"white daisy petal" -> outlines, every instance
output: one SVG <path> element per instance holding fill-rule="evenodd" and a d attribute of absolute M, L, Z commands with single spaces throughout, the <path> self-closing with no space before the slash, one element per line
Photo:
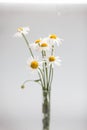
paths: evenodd
<path fill-rule="evenodd" d="M 61 66 L 61 63 L 56 61 L 55 60 L 55 64 L 59 66 Z"/>
<path fill-rule="evenodd" d="M 22 37 L 21 33 L 18 32 L 14 34 L 14 37 Z"/>
<path fill-rule="evenodd" d="M 38 44 L 32 43 L 30 45 L 31 48 L 37 51 L 38 49 Z"/>
<path fill-rule="evenodd" d="M 61 62 L 62 61 L 58 55 L 56 58 L 57 61 Z"/>

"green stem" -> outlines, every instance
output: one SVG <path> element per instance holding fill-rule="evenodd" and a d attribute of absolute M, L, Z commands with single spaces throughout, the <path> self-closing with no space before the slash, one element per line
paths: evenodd
<path fill-rule="evenodd" d="M 51 63 L 49 73 L 49 90 L 51 90 L 51 86 L 53 78 L 53 68 Z"/>
<path fill-rule="evenodd" d="M 44 84 L 46 90 L 47 88 L 47 78 L 46 69 L 45 60 L 43 64 L 44 64 Z"/>
<path fill-rule="evenodd" d="M 39 79 L 37 80 L 25 80 L 23 83 L 23 85 L 28 82 L 30 81 L 33 82 L 39 82 L 41 80 Z"/>
<path fill-rule="evenodd" d="M 22 85 L 23 86 L 28 82 L 35 82 L 39 84 L 42 85 L 39 83 L 40 79 L 37 80 L 25 80 Z"/>
<path fill-rule="evenodd" d="M 38 69 L 38 73 L 41 83 L 42 89 L 44 89 L 43 81 L 42 76 L 39 70 Z"/>
<path fill-rule="evenodd" d="M 44 75 L 40 67 L 38 67 L 38 69 L 40 72 L 41 77 L 43 86 L 44 86 Z"/>
<path fill-rule="evenodd" d="M 44 84 L 45 90 L 47 87 L 48 75 L 47 68 L 47 64 L 45 59 L 46 55 L 46 51 L 44 50 L 42 50 L 42 54 L 43 64 L 43 72 L 44 80 Z"/>
<path fill-rule="evenodd" d="M 29 44 L 29 43 L 24 34 L 22 32 L 22 35 L 26 43 L 29 50 L 32 57 L 34 58 L 34 56 Z"/>
<path fill-rule="evenodd" d="M 52 66 L 51 73 L 50 82 L 50 86 L 51 86 L 53 79 L 53 68 Z"/>
<path fill-rule="evenodd" d="M 51 54 L 52 55 L 54 55 L 54 45 L 52 45 Z"/>
<path fill-rule="evenodd" d="M 46 75 L 46 81 L 47 91 L 49 87 L 48 84 L 48 70 L 47 63 L 45 61 L 45 65 Z"/>

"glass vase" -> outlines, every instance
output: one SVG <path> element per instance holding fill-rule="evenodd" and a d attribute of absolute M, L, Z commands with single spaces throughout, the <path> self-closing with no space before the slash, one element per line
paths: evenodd
<path fill-rule="evenodd" d="M 43 97 L 42 109 L 43 117 L 42 121 L 43 125 L 43 130 L 50 130 L 50 106 L 51 108 L 50 103 L 50 97 L 51 91 L 46 89 L 42 91 Z"/>

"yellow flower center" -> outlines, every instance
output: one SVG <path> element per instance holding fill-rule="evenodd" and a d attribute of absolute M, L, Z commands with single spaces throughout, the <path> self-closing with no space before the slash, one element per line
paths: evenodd
<path fill-rule="evenodd" d="M 47 43 L 43 43 L 39 46 L 43 47 L 47 47 L 49 45 Z"/>
<path fill-rule="evenodd" d="M 50 56 L 49 59 L 50 62 L 54 62 L 56 60 L 55 56 Z"/>
<path fill-rule="evenodd" d="M 56 39 L 58 37 L 54 34 L 53 34 L 49 36 L 51 39 Z"/>
<path fill-rule="evenodd" d="M 30 65 L 32 67 L 30 68 L 37 69 L 39 65 L 37 61 L 35 60 L 33 61 L 32 61 Z"/>
<path fill-rule="evenodd" d="M 16 30 L 19 32 L 23 31 L 23 29 L 24 28 L 20 27 Z"/>
<path fill-rule="evenodd" d="M 37 44 L 41 42 L 41 41 L 42 40 L 38 39 L 34 42 Z"/>

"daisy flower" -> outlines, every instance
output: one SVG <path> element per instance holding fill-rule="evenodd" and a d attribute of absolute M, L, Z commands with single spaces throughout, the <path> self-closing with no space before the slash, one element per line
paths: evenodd
<path fill-rule="evenodd" d="M 45 40 L 47 39 L 42 39 L 39 45 L 39 47 L 40 51 L 44 50 L 45 51 L 50 50 L 50 47 L 47 41 Z"/>
<path fill-rule="evenodd" d="M 27 62 L 27 63 L 29 67 L 29 69 L 33 70 L 37 70 L 40 66 L 41 64 L 36 57 L 34 60 L 33 58 L 29 58 Z"/>
<path fill-rule="evenodd" d="M 27 35 L 30 30 L 29 27 L 20 27 L 17 29 L 17 33 L 13 36 L 18 37 L 22 37 L 22 34 L 26 35 L 26 33 Z"/>
<path fill-rule="evenodd" d="M 52 45 L 57 44 L 58 46 L 62 44 L 63 39 L 60 39 L 59 36 L 58 38 L 56 34 L 53 34 L 49 35 L 49 37 L 45 38 L 50 45 Z"/>
<path fill-rule="evenodd" d="M 39 38 L 41 39 L 37 39 L 32 45 L 31 43 L 31 47 L 38 51 L 45 51 L 51 49 L 48 47 L 50 47 L 48 43 L 46 42 L 48 41 L 44 41 L 46 40 Z"/>
<path fill-rule="evenodd" d="M 39 45 L 41 51 L 44 50 L 44 51 L 49 50 L 49 46 L 48 43 L 44 42 L 40 43 L 40 47 Z"/>
<path fill-rule="evenodd" d="M 35 41 L 34 43 L 36 44 L 40 44 L 42 39 L 41 38 L 36 40 Z"/>
<path fill-rule="evenodd" d="M 37 46 L 40 46 L 41 38 L 36 40 L 35 39 L 34 43 L 33 43 L 29 45 L 33 48 L 31 49 L 38 50 L 39 47 Z"/>
<path fill-rule="evenodd" d="M 52 56 L 48 57 L 49 66 L 51 63 L 54 68 L 54 64 L 55 64 L 59 66 L 61 65 L 61 60 L 59 56 L 55 57 L 54 55 L 50 55 Z"/>
<path fill-rule="evenodd" d="M 39 63 L 37 59 L 28 59 L 27 63 L 29 67 L 30 68 L 34 70 L 38 69 L 39 65 Z"/>

